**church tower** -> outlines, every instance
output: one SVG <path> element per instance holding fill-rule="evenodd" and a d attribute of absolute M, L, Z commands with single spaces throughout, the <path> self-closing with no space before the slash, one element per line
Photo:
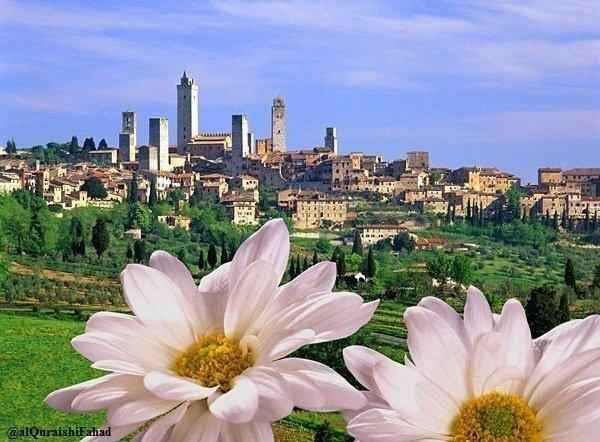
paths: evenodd
<path fill-rule="evenodd" d="M 191 139 L 199 133 L 199 127 L 198 106 L 199 108 L 198 93 L 199 89 L 193 78 L 187 76 L 185 70 L 177 87 L 177 147 L 179 153 L 185 153 L 186 146 Z"/>
<path fill-rule="evenodd" d="M 273 151 L 286 151 L 286 133 L 285 110 L 285 104 L 282 96 L 278 96 L 273 99 L 272 111 L 271 132 L 272 145 Z"/>

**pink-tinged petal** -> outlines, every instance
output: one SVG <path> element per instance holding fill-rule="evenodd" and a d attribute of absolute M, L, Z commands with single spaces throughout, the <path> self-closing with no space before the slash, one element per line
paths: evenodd
<path fill-rule="evenodd" d="M 349 422 L 360 414 L 368 410 L 376 408 L 379 409 L 391 409 L 390 405 L 378 394 L 371 391 L 361 391 L 366 400 L 365 406 L 359 409 L 355 410 L 342 410 L 342 415 L 344 419 L 347 423 Z"/>
<path fill-rule="evenodd" d="M 176 354 L 172 349 L 166 346 L 162 345 L 159 341 L 148 339 L 144 335 L 137 337 L 126 335 L 119 335 L 108 332 L 92 331 L 76 337 L 71 342 L 72 346 L 82 355 L 92 362 L 103 360 L 120 360 L 141 366 L 148 371 L 153 370 L 166 368 L 170 365 Z"/>
<path fill-rule="evenodd" d="M 173 426 L 179 423 L 188 410 L 189 403 L 185 402 L 173 410 L 158 419 L 153 423 L 150 426 L 140 439 L 141 442 L 157 442 L 167 440 L 166 438 L 169 431 Z"/>
<path fill-rule="evenodd" d="M 499 333 L 492 332 L 479 336 L 474 343 L 473 352 L 470 359 L 470 377 L 472 393 L 475 397 L 479 396 L 483 394 L 486 382 L 491 375 L 502 366 L 498 362 L 498 355 L 505 351 L 503 338 Z"/>
<path fill-rule="evenodd" d="M 525 391 L 525 395 L 529 397 L 538 384 L 546 377 L 552 374 L 564 363 L 578 354 L 595 349 L 600 348 L 600 316 L 590 316 L 584 320 L 574 324 L 555 333 L 551 340 L 547 341 L 545 347 L 542 352 L 542 356 L 535 368 L 530 378 Z"/>
<path fill-rule="evenodd" d="M 88 411 L 104 409 L 116 405 L 143 395 L 145 391 L 142 378 L 138 376 L 124 375 L 112 375 L 111 379 L 107 381 L 86 389 L 77 395 L 74 399 L 71 405 L 73 410 L 82 411 Z"/>
<path fill-rule="evenodd" d="M 189 321 L 187 312 L 194 308 L 189 303 L 176 284 L 168 277 L 158 270 L 138 264 L 129 264 L 121 274 L 121 278 L 125 299 L 130 307 L 142 323 L 149 327 L 154 328 L 158 337 L 164 342 L 180 351 L 185 351 L 194 340 L 193 328 Z"/>
<path fill-rule="evenodd" d="M 450 439 L 444 435 L 433 433 L 423 429 L 413 426 L 401 419 L 394 410 L 386 409 L 372 409 L 366 411 L 355 418 L 348 424 L 348 432 L 358 440 L 365 442 L 423 442 L 446 441 Z"/>
<path fill-rule="evenodd" d="M 379 390 L 373 376 L 373 370 L 376 364 L 388 358 L 380 353 L 367 347 L 359 346 L 348 346 L 343 351 L 343 358 L 346 366 L 355 378 L 365 387 L 369 390 L 378 394 Z"/>
<path fill-rule="evenodd" d="M 228 262 L 221 265 L 211 272 L 202 278 L 198 287 L 198 291 L 205 293 L 212 293 L 225 294 L 226 297 L 230 288 L 230 284 L 231 262 Z"/>
<path fill-rule="evenodd" d="M 174 427 L 169 440 L 180 442 L 213 442 L 222 441 L 219 437 L 221 433 L 223 422 L 216 418 L 212 415 L 203 401 L 196 401 L 191 404 L 183 417 Z M 142 442 L 154 442 L 154 440 L 150 440 Z"/>
<path fill-rule="evenodd" d="M 369 321 L 377 308 L 379 301 L 364 303 L 363 298 L 356 294 L 347 292 L 338 292 L 311 298 L 303 303 L 291 306 L 272 326 L 284 327 L 292 330 L 311 329 L 315 331 L 315 343 L 329 341 L 344 338 L 354 333 Z"/>
<path fill-rule="evenodd" d="M 471 343 L 475 343 L 478 337 L 491 331 L 494 326 L 494 322 L 491 309 L 487 300 L 482 292 L 478 289 L 470 285 L 467 292 L 467 299 L 464 312 L 464 326 L 468 337 Z"/>
<path fill-rule="evenodd" d="M 92 368 L 104 371 L 108 371 L 121 374 L 125 374 L 139 376 L 143 376 L 146 374 L 146 370 L 138 364 L 123 361 L 119 360 L 100 360 L 92 364 Z"/>
<path fill-rule="evenodd" d="M 166 400 L 181 401 L 192 401 L 205 399 L 218 390 L 218 387 L 204 387 L 191 380 L 160 372 L 151 372 L 145 376 L 143 382 L 146 388 L 158 397 Z"/>
<path fill-rule="evenodd" d="M 564 433 L 577 428 L 583 427 L 600 420 L 600 378 L 596 377 L 567 386 L 561 393 L 542 407 L 537 414 L 538 418 L 543 426 L 544 434 L 549 440 L 553 440 L 552 435 Z"/>
<path fill-rule="evenodd" d="M 61 389 L 55 391 L 49 394 L 44 400 L 45 403 L 55 409 L 62 411 L 72 411 L 71 405 L 76 396 L 82 392 L 90 388 L 110 381 L 120 375 L 110 374 L 94 379 L 93 379 L 77 384 Z"/>
<path fill-rule="evenodd" d="M 410 307 L 405 312 L 404 316 L 408 331 L 408 346 L 413 361 L 418 370 L 430 379 L 435 380 L 439 386 L 449 393 L 460 403 L 467 399 L 468 385 L 466 376 L 468 365 L 468 358 L 466 349 L 463 343 L 451 327 L 434 312 L 420 307 Z"/>
<path fill-rule="evenodd" d="M 259 260 L 268 262 L 278 285 L 286 270 L 290 247 L 289 236 L 286 224 L 280 218 L 266 222 L 261 228 L 242 243 L 236 252 L 232 261 L 230 276 L 232 281 L 236 282 L 237 280 L 250 265 Z"/>
<path fill-rule="evenodd" d="M 251 422 L 244 424 L 234 424 L 228 423 L 223 426 L 223 433 L 219 442 L 274 442 L 274 437 L 270 423 L 258 422 Z"/>
<path fill-rule="evenodd" d="M 446 434 L 450 431 L 452 419 L 459 413 L 459 403 L 448 393 L 418 371 L 395 362 L 387 358 L 378 363 L 374 369 L 374 379 L 385 400 L 396 412 L 398 416 L 411 425 L 435 433 Z"/>
<path fill-rule="evenodd" d="M 130 425 L 147 421 L 170 411 L 183 401 L 167 401 L 152 395 L 151 393 L 147 393 L 146 395 L 108 409 L 108 421 L 109 425 L 120 426 Z"/>
<path fill-rule="evenodd" d="M 251 421 L 257 413 L 258 407 L 258 388 L 247 376 L 239 376 L 235 381 L 233 388 L 229 391 L 219 396 L 215 399 L 210 398 L 209 403 L 209 407 L 212 414 L 216 417 L 227 422 L 238 423 L 243 423 Z"/>
<path fill-rule="evenodd" d="M 262 313 L 275 294 L 278 282 L 277 278 L 273 272 L 272 268 L 272 264 L 266 261 L 257 260 L 252 262 L 243 272 L 232 289 L 228 301 L 225 313 L 224 323 L 226 336 L 231 338 L 240 339 L 246 334 L 252 334 L 252 326 Z"/>
<path fill-rule="evenodd" d="M 268 367 L 253 367 L 244 374 L 249 377 L 256 386 L 258 390 L 258 411 L 254 419 L 258 421 L 267 422 L 273 422 L 282 419 L 291 413 L 294 405 L 284 379 L 275 369 Z"/>
<path fill-rule="evenodd" d="M 438 298 L 429 296 L 421 299 L 421 301 L 417 305 L 432 311 L 440 316 L 450 326 L 465 345 L 465 348 L 469 348 L 471 343 L 466 331 L 463 319 L 453 308 Z"/>
<path fill-rule="evenodd" d="M 320 363 L 306 359 L 294 358 L 287 358 L 274 362 L 272 365 L 283 377 L 287 384 L 295 406 L 309 410 L 318 411 L 335 411 L 345 409 L 357 409 L 363 407 L 366 401 L 363 395 L 332 369 Z"/>
<path fill-rule="evenodd" d="M 81 442 L 118 442 L 130 434 L 136 431 L 140 426 L 140 424 L 133 424 L 135 425 L 120 426 L 116 426 L 112 425 L 103 427 L 99 429 L 107 434 L 110 430 L 110 436 L 103 435 L 93 436 L 88 436 L 82 439 Z"/>
<path fill-rule="evenodd" d="M 300 348 L 313 342 L 315 338 L 315 332 L 309 329 L 296 331 L 292 330 L 280 330 L 274 331 L 270 330 L 267 334 L 262 332 L 259 336 L 259 345 L 257 349 L 258 357 L 257 363 L 267 363 L 284 357 L 292 353 Z"/>
<path fill-rule="evenodd" d="M 528 377 L 535 364 L 535 358 L 534 347 L 529 326 L 527 320 L 525 312 L 520 302 L 513 299 L 507 301 L 503 308 L 500 319 L 497 324 L 495 330 L 500 333 L 504 341 L 504 348 L 508 350 L 503 352 L 503 358 L 498 361 L 500 366 L 514 367 L 520 370 L 523 374 L 523 378 Z"/>

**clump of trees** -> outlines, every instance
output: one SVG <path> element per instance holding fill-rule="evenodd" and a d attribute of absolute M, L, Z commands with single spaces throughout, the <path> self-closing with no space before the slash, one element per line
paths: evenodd
<path fill-rule="evenodd" d="M 536 287 L 531 291 L 530 296 L 525 308 L 526 313 L 533 337 L 537 338 L 562 323 L 570 320 L 569 299 L 567 290 L 559 296 L 554 288 L 548 286 Z"/>
<path fill-rule="evenodd" d="M 98 199 L 102 199 L 106 198 L 108 194 L 102 181 L 97 177 L 91 177 L 86 179 L 84 183 L 81 187 L 81 191 L 82 190 L 87 192 L 90 198 Z"/>

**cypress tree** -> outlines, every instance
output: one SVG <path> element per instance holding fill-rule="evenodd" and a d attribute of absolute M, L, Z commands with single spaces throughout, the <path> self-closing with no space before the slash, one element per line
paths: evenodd
<path fill-rule="evenodd" d="M 148 206 L 153 210 L 156 206 L 158 202 L 157 190 L 156 185 L 156 179 L 157 178 L 153 177 L 150 182 L 150 190 L 148 202 Z"/>
<path fill-rule="evenodd" d="M 299 255 L 296 255 L 295 270 L 295 275 L 297 276 L 301 274 L 302 273 L 302 269 Z"/>
<path fill-rule="evenodd" d="M 584 229 L 587 234 L 590 230 L 590 215 L 589 204 L 588 204 L 585 210 L 585 214 Z"/>
<path fill-rule="evenodd" d="M 211 269 L 216 267 L 217 262 L 218 261 L 217 252 L 215 246 L 211 243 L 209 246 L 207 256 L 207 262 Z"/>
<path fill-rule="evenodd" d="M 472 212 L 471 201 L 469 198 L 467 206 L 467 210 L 466 217 L 468 222 L 470 223 L 472 220 Z"/>
<path fill-rule="evenodd" d="M 342 277 L 345 275 L 346 271 L 345 253 L 342 250 L 338 255 L 337 268 L 337 272 L 338 276 Z"/>
<path fill-rule="evenodd" d="M 557 308 L 556 292 L 550 287 L 545 286 L 536 288 L 531 291 L 530 296 L 525 308 L 528 321 L 530 325 L 532 335 L 535 339 L 547 332 L 556 326 Z"/>
<path fill-rule="evenodd" d="M 363 252 L 363 249 L 362 240 L 358 229 L 355 229 L 354 234 L 353 244 L 352 253 L 362 256 Z"/>
<path fill-rule="evenodd" d="M 316 250 L 313 251 L 312 264 L 314 265 L 318 264 L 319 260 L 319 258 Z"/>
<path fill-rule="evenodd" d="M 110 237 L 105 220 L 101 218 L 98 218 L 92 230 L 92 243 L 96 251 L 98 258 L 105 252 L 109 245 L 110 241 Z"/>
<path fill-rule="evenodd" d="M 562 296 L 561 294 L 559 305 L 558 307 L 556 320 L 557 324 L 564 323 L 570 321 L 569 297 L 567 291 L 563 291 Z"/>
<path fill-rule="evenodd" d="M 371 278 L 375 276 L 376 272 L 376 262 L 374 257 L 372 248 L 370 247 L 369 247 L 365 269 L 365 273 L 367 277 Z"/>
<path fill-rule="evenodd" d="M 306 256 L 304 256 L 303 265 L 303 269 L 304 271 L 308 269 L 309 267 L 308 257 Z"/>
<path fill-rule="evenodd" d="M 456 219 L 456 206 L 454 202 L 452 204 L 451 219 L 452 223 L 455 223 Z"/>
<path fill-rule="evenodd" d="M 131 244 L 129 244 L 127 245 L 126 254 L 126 258 L 129 263 L 132 259 L 134 254 L 133 255 L 133 250 Z"/>
<path fill-rule="evenodd" d="M 206 264 L 203 250 L 200 250 L 198 261 L 198 266 L 200 270 L 204 270 L 206 266 Z"/>
<path fill-rule="evenodd" d="M 296 276 L 295 266 L 295 262 L 294 257 L 292 257 L 289 259 L 289 263 L 288 274 L 290 280 L 294 279 L 297 275 Z"/>
<path fill-rule="evenodd" d="M 81 222 L 78 217 L 74 217 L 71 219 L 70 230 L 71 248 L 71 252 L 73 256 L 81 256 L 85 255 L 85 242 L 83 232 L 83 227 Z"/>
<path fill-rule="evenodd" d="M 574 290 L 576 290 L 576 279 L 574 265 L 572 259 L 569 257 L 566 262 L 565 267 L 565 272 L 564 276 L 565 284 L 569 287 L 570 287 Z"/>
<path fill-rule="evenodd" d="M 559 222 L 558 213 L 555 209 L 553 217 L 552 226 L 555 230 L 558 230 L 559 228 Z"/>
<path fill-rule="evenodd" d="M 561 218 L 561 222 L 560 224 L 562 228 L 566 230 L 568 227 L 568 223 L 566 210 L 564 210 L 563 209 Z"/>
<path fill-rule="evenodd" d="M 221 248 L 221 264 L 224 264 L 229 261 L 227 250 L 225 243 L 223 241 Z"/>
<path fill-rule="evenodd" d="M 135 260 L 137 263 L 141 263 L 145 261 L 146 255 L 146 248 L 145 241 L 141 239 L 134 241 L 134 256 Z"/>
<path fill-rule="evenodd" d="M 130 203 L 134 203 L 138 201 L 138 191 L 137 174 L 134 174 L 130 183 L 129 187 L 128 202 Z"/>

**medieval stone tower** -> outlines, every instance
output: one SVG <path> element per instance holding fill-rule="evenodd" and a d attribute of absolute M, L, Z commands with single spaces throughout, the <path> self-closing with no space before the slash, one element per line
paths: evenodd
<path fill-rule="evenodd" d="M 119 134 L 119 153 L 120 161 L 125 162 L 134 162 L 136 157 L 136 147 L 137 143 L 136 134 L 136 117 L 135 112 L 129 110 L 122 112 L 122 128 Z"/>
<path fill-rule="evenodd" d="M 198 93 L 199 89 L 193 78 L 187 76 L 187 73 L 184 71 L 179 85 L 177 85 L 177 147 L 179 153 L 184 153 L 186 145 L 192 138 L 198 134 L 199 130 L 199 125 L 198 106 L 199 108 Z"/>
<path fill-rule="evenodd" d="M 285 109 L 285 104 L 283 98 L 278 96 L 273 99 L 271 129 L 272 147 L 274 151 L 286 151 L 286 132 Z"/>

